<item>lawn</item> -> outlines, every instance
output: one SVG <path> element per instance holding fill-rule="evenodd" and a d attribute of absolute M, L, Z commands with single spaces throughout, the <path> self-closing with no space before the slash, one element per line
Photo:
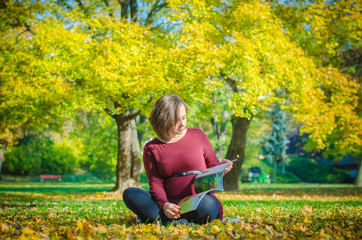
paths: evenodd
<path fill-rule="evenodd" d="M 223 223 L 217 221 L 204 225 L 176 226 L 171 225 L 166 227 L 155 224 L 134 225 L 135 217 L 125 206 L 120 196 L 106 191 L 114 186 L 108 183 L 101 184 L 52 182 L 1 182 L 0 187 L 0 239 L 97 239 L 136 239 L 140 238 L 149 239 L 281 239 L 362 239 L 362 189 L 349 185 L 286 184 L 242 184 L 240 192 L 226 192 L 217 194 L 223 203 L 226 218 L 237 218 L 245 220 L 238 223 Z"/>

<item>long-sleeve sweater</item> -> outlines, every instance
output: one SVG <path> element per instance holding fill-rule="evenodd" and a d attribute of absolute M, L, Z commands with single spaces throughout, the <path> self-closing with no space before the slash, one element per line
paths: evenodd
<path fill-rule="evenodd" d="M 176 204 L 184 197 L 195 194 L 193 183 L 195 175 L 190 175 L 179 177 L 170 177 L 176 173 L 197 170 L 203 170 L 210 167 L 221 164 L 217 158 L 210 142 L 207 136 L 202 130 L 189 128 L 184 136 L 176 142 L 172 143 L 165 143 L 156 138 L 150 141 L 145 145 L 143 153 L 143 162 L 148 179 L 151 193 L 153 199 L 158 205 L 161 208 L 165 203 L 170 202 Z M 223 219 L 223 208 L 218 198 L 219 206 L 219 219 Z"/>

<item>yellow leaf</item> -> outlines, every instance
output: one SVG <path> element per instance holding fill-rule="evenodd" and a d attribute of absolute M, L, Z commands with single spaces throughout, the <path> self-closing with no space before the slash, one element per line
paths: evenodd
<path fill-rule="evenodd" d="M 24 228 L 20 231 L 24 234 L 28 234 L 33 235 L 31 234 L 36 234 L 36 232 L 31 229 L 26 227 L 27 228 Z"/>
<path fill-rule="evenodd" d="M 98 226 L 100 227 L 96 227 L 92 228 L 93 231 L 99 234 L 106 234 L 107 232 L 107 228 L 103 226 Z"/>
<path fill-rule="evenodd" d="M 215 234 L 221 231 L 220 230 L 216 225 L 213 225 L 213 226 L 210 231 L 211 231 L 211 233 Z"/>
<path fill-rule="evenodd" d="M 308 223 L 307 224 L 311 223 L 311 222 L 307 216 L 306 216 L 304 220 L 304 223 Z"/>
<path fill-rule="evenodd" d="M 72 232 L 68 230 L 66 234 L 67 234 L 67 239 L 70 240 L 76 240 L 77 238 Z"/>
<path fill-rule="evenodd" d="M 28 240 L 29 238 L 24 235 L 22 235 L 18 238 L 21 240 Z"/>
<path fill-rule="evenodd" d="M 77 223 L 77 227 L 82 231 L 83 230 L 83 226 L 82 222 L 78 220 Z"/>

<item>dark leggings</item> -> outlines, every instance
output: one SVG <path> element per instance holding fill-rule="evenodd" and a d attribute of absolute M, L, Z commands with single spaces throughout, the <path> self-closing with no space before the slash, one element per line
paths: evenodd
<path fill-rule="evenodd" d="M 166 226 L 174 220 L 167 218 L 162 209 L 160 209 L 156 203 L 152 198 L 150 193 L 142 189 L 136 188 L 127 188 L 123 193 L 123 200 L 128 208 L 133 212 L 141 219 L 143 223 L 152 223 L 156 221 L 160 216 L 161 223 Z M 181 219 L 185 219 L 191 222 L 199 224 L 203 224 L 218 218 L 219 209 L 219 205 L 217 199 L 211 195 L 207 194 L 201 201 L 199 205 L 196 210 L 191 212 L 185 213 L 181 215 Z"/>

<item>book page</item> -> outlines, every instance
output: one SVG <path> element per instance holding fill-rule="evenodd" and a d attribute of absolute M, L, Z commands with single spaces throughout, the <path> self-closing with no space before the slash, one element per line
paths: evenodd
<path fill-rule="evenodd" d="M 204 170 L 200 173 L 196 175 L 196 179 L 197 178 L 205 176 L 215 174 L 213 173 L 223 172 L 226 167 L 226 166 L 230 164 L 230 162 L 222 164 L 209 168 L 208 168 Z"/>
<path fill-rule="evenodd" d="M 197 209 L 197 207 L 204 196 L 208 193 L 214 193 L 218 192 L 223 191 L 223 185 L 222 183 L 225 167 L 230 164 L 230 162 L 219 165 L 204 170 L 200 173 L 196 175 L 194 182 L 194 189 L 197 194 L 183 198 L 178 204 L 180 207 L 180 212 L 181 214 L 192 211 Z M 231 162 L 236 161 L 235 159 Z"/>
<path fill-rule="evenodd" d="M 201 200 L 207 193 L 208 192 L 203 192 L 201 193 L 187 197 L 181 200 L 178 204 L 180 207 L 180 214 L 181 214 L 195 210 L 199 204 Z"/>
<path fill-rule="evenodd" d="M 205 191 L 212 190 L 212 192 L 224 191 L 223 190 L 223 174 L 226 167 L 226 166 L 230 164 L 230 162 L 222 164 L 204 170 L 195 177 L 194 184 L 195 192 L 198 193 Z"/>
<path fill-rule="evenodd" d="M 218 172 L 213 174 L 200 177 L 196 177 L 194 181 L 194 188 L 196 193 L 204 192 L 205 191 L 209 191 L 209 190 L 213 192 L 219 191 L 223 191 L 222 181 L 223 175 L 223 170 L 222 172 Z"/>

